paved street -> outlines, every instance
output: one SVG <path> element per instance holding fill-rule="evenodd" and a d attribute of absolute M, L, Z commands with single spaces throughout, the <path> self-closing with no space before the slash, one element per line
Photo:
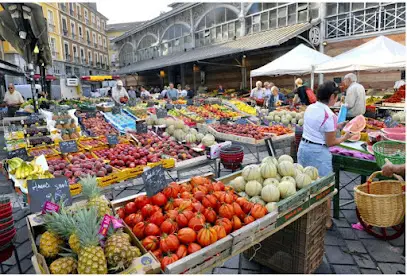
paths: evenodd
<path fill-rule="evenodd" d="M 367 274 L 405 274 L 405 258 L 403 257 L 404 235 L 397 239 L 392 241 L 382 241 L 377 239 L 363 231 L 352 229 L 351 225 L 358 222 L 355 212 L 355 205 L 352 203 L 343 207 L 341 211 L 340 219 L 334 221 L 334 226 L 333 230 L 327 231 L 325 239 L 325 254 L 323 263 L 316 272 L 320 274 L 334 273 L 339 274 L 356 274 L 360 273 Z M 20 208 L 18 202 L 14 201 L 14 217 L 16 221 L 16 228 L 18 229 L 16 242 L 18 255 L 21 265 L 23 274 L 35 273 L 32 266 L 31 261 L 32 252 L 30 243 L 27 234 L 27 229 L 25 221 L 26 212 Z M 212 274 L 237 274 L 239 265 L 239 257 L 237 256 L 220 266 L 212 270 Z M 261 265 L 251 262 L 242 256 L 242 273 L 249 274 L 272 273 L 273 271 Z M 340 191 L 341 203 L 346 202 L 353 199 L 353 187 L 359 183 L 361 178 L 358 178 Z M 2 273 L 13 274 L 19 273 L 14 256 L 2 264 Z M 114 192 L 115 198 L 121 198 L 133 194 L 142 188 L 141 181 L 137 180 L 139 185 L 133 188 Z M 15 195 L 11 193 L 9 185 L 1 175 L 0 188 L 0 194 L 10 194 L 15 200 Z M 212 169 L 208 166 L 187 173 L 183 175 L 184 178 L 208 172 Z M 356 175 L 341 172 L 341 186 L 345 184 L 356 177 Z M 253 155 L 246 153 L 244 163 L 254 163 L 255 159 Z M 266 152 L 262 151 L 260 157 L 266 156 Z M 229 173 L 222 171 L 222 175 Z"/>

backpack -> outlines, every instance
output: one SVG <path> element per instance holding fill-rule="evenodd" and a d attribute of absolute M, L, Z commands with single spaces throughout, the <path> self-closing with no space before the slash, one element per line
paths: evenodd
<path fill-rule="evenodd" d="M 306 91 L 307 96 L 310 103 L 311 104 L 315 103 L 317 101 L 316 96 L 312 89 L 311 88 L 307 88 Z"/>

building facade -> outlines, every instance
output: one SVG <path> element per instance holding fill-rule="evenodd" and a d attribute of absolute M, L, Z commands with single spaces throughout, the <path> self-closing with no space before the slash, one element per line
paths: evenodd
<path fill-rule="evenodd" d="M 339 54 L 379 35 L 386 35 L 405 45 L 405 3 L 317 3 L 313 2 L 307 3 L 290 2 L 286 3 L 237 3 L 186 3 L 173 5 L 171 10 L 112 40 L 118 49 L 120 73 L 129 85 L 139 84 L 160 85 L 170 82 L 185 84 L 192 84 L 196 87 L 201 85 L 212 89 L 221 84 L 228 88 L 249 88 L 249 72 L 279 57 L 301 43 L 332 56 Z M 293 76 L 283 76 L 276 78 L 267 78 L 281 87 L 293 87 Z M 373 86 L 383 86 L 387 83 L 379 83 L 374 77 L 378 73 L 361 73 L 361 80 Z M 387 75 L 387 82 L 393 82 L 401 77 L 399 72 L 381 74 L 382 79 Z M 327 78 L 338 77 L 334 74 L 325 77 Z"/>

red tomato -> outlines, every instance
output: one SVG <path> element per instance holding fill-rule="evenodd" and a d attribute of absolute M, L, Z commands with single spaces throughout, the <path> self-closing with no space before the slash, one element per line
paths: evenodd
<path fill-rule="evenodd" d="M 151 200 L 145 195 L 140 195 L 142 196 L 138 196 L 134 201 L 138 210 L 142 209 L 143 207 L 144 206 L 151 203 Z"/>
<path fill-rule="evenodd" d="M 119 217 L 119 218 L 124 219 L 126 217 L 126 213 L 124 208 L 121 208 L 117 210 L 116 213 Z"/>
<path fill-rule="evenodd" d="M 165 215 L 166 218 L 169 218 L 175 220 L 178 215 L 178 211 L 176 210 L 168 210 Z"/>
<path fill-rule="evenodd" d="M 217 217 L 217 215 L 215 211 L 210 207 L 208 208 L 203 211 L 203 215 L 205 216 L 207 222 L 212 223 L 214 223 L 216 221 Z"/>
<path fill-rule="evenodd" d="M 195 243 L 190 243 L 188 246 L 187 251 L 188 249 L 188 254 L 191 254 L 197 251 L 198 251 L 202 248 L 199 244 Z"/>
<path fill-rule="evenodd" d="M 191 219 L 188 224 L 188 227 L 194 230 L 194 231 L 198 231 L 203 228 L 204 225 L 206 220 L 203 214 L 198 213 L 197 215 L 192 218 Z"/>
<path fill-rule="evenodd" d="M 227 235 L 228 234 L 232 231 L 233 225 L 231 221 L 229 219 L 225 218 L 221 218 L 216 221 L 216 225 L 219 225 L 224 227 L 226 231 Z"/>
<path fill-rule="evenodd" d="M 154 205 L 148 204 L 143 207 L 142 206 L 141 212 L 144 218 L 146 218 L 146 219 L 150 217 L 156 210 L 153 206 Z"/>
<path fill-rule="evenodd" d="M 161 225 L 164 221 L 165 220 L 164 215 L 160 212 L 155 212 L 154 215 L 153 213 L 149 219 L 150 222 L 155 224 L 156 225 Z"/>
<path fill-rule="evenodd" d="M 178 259 L 177 255 L 175 254 L 170 254 L 172 253 L 168 254 L 168 256 L 163 257 L 162 261 L 161 262 L 161 268 L 164 270 L 166 266 L 177 261 Z"/>
<path fill-rule="evenodd" d="M 125 205 L 125 210 L 126 214 L 130 215 L 131 214 L 136 212 L 137 210 L 136 204 L 134 202 L 130 202 Z"/>
<path fill-rule="evenodd" d="M 162 258 L 162 253 L 161 249 L 157 249 L 152 252 L 159 261 L 161 262 Z"/>
<path fill-rule="evenodd" d="M 140 222 L 138 223 L 134 226 L 132 230 L 135 235 L 138 239 L 142 240 L 145 236 L 144 231 L 145 233 L 145 224 L 144 222 Z"/>
<path fill-rule="evenodd" d="M 160 192 L 158 193 L 151 198 L 152 202 L 154 205 L 163 206 L 167 203 L 167 199 L 165 195 L 162 193 Z"/>
<path fill-rule="evenodd" d="M 208 224 L 198 232 L 197 239 L 198 243 L 202 246 L 207 246 L 216 242 L 218 239 L 216 230 Z"/>
<path fill-rule="evenodd" d="M 160 228 L 163 233 L 172 234 L 178 229 L 177 224 L 174 220 L 170 219 L 166 219 L 161 225 Z"/>
<path fill-rule="evenodd" d="M 135 225 L 134 220 L 136 216 L 136 214 L 131 214 L 127 216 L 124 220 L 125 223 L 131 228 Z"/>
<path fill-rule="evenodd" d="M 159 244 L 157 237 L 153 236 L 147 236 L 146 238 L 142 240 L 142 244 L 146 250 L 151 251 L 153 251 L 157 249 Z"/>
<path fill-rule="evenodd" d="M 180 245 L 177 250 L 176 253 L 177 257 L 180 259 L 186 256 L 188 252 L 187 251 L 187 247 L 184 245 Z"/>
<path fill-rule="evenodd" d="M 175 252 L 178 248 L 180 244 L 180 243 L 177 237 L 173 234 L 169 234 L 169 235 L 164 233 L 161 237 L 160 242 L 160 249 L 164 252 Z"/>
<path fill-rule="evenodd" d="M 160 236 L 161 232 L 159 227 L 156 225 L 152 223 L 147 223 L 145 227 L 144 232 L 145 236 Z"/>
<path fill-rule="evenodd" d="M 187 244 L 194 242 L 196 239 L 196 232 L 192 229 L 187 227 L 179 230 L 177 234 L 178 236 L 178 238 L 182 243 Z"/>

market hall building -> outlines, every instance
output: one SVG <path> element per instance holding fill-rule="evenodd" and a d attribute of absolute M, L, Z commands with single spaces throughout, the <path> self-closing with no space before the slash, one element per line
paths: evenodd
<path fill-rule="evenodd" d="M 117 73 L 123 77 L 126 86 L 135 85 L 162 86 L 171 82 L 183 85 L 188 84 L 196 89 L 201 85 L 213 91 L 220 83 L 226 88 L 242 89 L 250 87 L 250 71 L 264 65 L 286 53 L 301 43 L 333 57 L 358 46 L 380 35 L 384 35 L 405 45 L 405 3 L 346 3 L 342 2 L 320 3 L 313 2 L 307 3 L 292 2 L 288 3 L 177 3 L 170 5 L 172 10 L 157 17 L 114 39 L 114 43 L 119 55 L 119 69 Z M 360 72 L 360 81 L 367 88 L 386 89 L 393 86 L 394 82 L 401 79 L 401 72 L 394 71 L 385 73 L 371 72 Z M 262 81 L 271 80 L 279 87 L 293 88 L 293 76 L 260 77 Z M 325 77 L 340 82 L 344 73 L 326 74 Z"/>

